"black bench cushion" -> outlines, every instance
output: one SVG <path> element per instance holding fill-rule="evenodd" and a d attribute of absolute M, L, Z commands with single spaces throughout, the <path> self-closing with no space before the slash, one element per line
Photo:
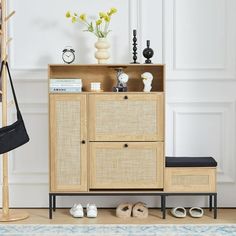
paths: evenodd
<path fill-rule="evenodd" d="M 166 157 L 166 167 L 216 167 L 217 165 L 217 163 L 214 158 L 210 157 Z"/>

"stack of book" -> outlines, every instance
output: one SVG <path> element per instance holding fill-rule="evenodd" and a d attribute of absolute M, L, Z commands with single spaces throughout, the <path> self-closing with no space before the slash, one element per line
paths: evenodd
<path fill-rule="evenodd" d="M 67 93 L 73 93 L 82 92 L 82 83 L 81 79 L 50 79 L 50 85 L 49 83 L 50 92 Z"/>

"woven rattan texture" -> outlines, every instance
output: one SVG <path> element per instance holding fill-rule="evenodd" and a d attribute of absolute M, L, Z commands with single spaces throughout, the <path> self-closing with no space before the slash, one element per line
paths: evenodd
<path fill-rule="evenodd" d="M 125 101 L 100 101 L 96 103 L 96 134 L 116 134 L 139 135 L 145 134 L 147 135 L 151 134 L 155 134 L 157 129 L 157 109 L 155 101 L 134 101 L 129 100 Z"/>
<path fill-rule="evenodd" d="M 187 186 L 192 185 L 209 185 L 209 176 L 207 175 L 173 175 L 172 178 L 172 184 L 175 185 Z"/>
<path fill-rule="evenodd" d="M 57 150 L 57 154 L 56 152 L 57 160 L 56 170 L 57 172 L 57 183 L 60 187 L 60 185 L 79 185 L 80 183 L 80 122 L 80 101 L 56 101 L 56 112 L 57 116 L 56 118 L 57 128 L 56 132 L 57 138 L 56 136 L 57 144 L 56 142 Z"/>
<path fill-rule="evenodd" d="M 101 184 L 102 183 L 155 183 L 157 178 L 157 167 L 156 150 L 152 149 L 134 149 L 130 148 L 118 149 L 104 149 L 100 148 L 96 150 L 96 182 Z"/>

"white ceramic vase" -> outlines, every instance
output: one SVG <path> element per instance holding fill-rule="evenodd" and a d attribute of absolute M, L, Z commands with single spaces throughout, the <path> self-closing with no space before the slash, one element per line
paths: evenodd
<path fill-rule="evenodd" d="M 95 44 L 96 49 L 97 47 L 97 51 L 95 53 L 95 57 L 98 61 L 98 64 L 106 64 L 109 58 L 110 58 L 110 54 L 108 50 L 110 48 L 110 44 L 106 38 L 98 38 L 97 42 Z"/>

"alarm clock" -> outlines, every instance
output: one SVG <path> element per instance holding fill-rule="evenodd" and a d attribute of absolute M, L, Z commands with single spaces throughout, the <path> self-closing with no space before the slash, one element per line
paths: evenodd
<path fill-rule="evenodd" d="M 62 53 L 62 59 L 65 63 L 70 64 L 74 62 L 75 58 L 75 50 L 70 47 L 68 47 L 64 49 Z"/>
<path fill-rule="evenodd" d="M 129 77 L 126 73 L 122 72 L 122 73 L 118 75 L 118 79 L 120 82 L 120 83 L 124 84 L 128 82 L 129 78 Z"/>
<path fill-rule="evenodd" d="M 115 92 L 127 92 L 128 90 L 127 85 L 128 79 L 129 81 L 129 76 L 125 73 L 123 72 L 123 68 L 116 68 L 115 71 L 116 69 L 117 77 L 117 83 L 116 87 L 113 87 L 112 91 Z"/>

